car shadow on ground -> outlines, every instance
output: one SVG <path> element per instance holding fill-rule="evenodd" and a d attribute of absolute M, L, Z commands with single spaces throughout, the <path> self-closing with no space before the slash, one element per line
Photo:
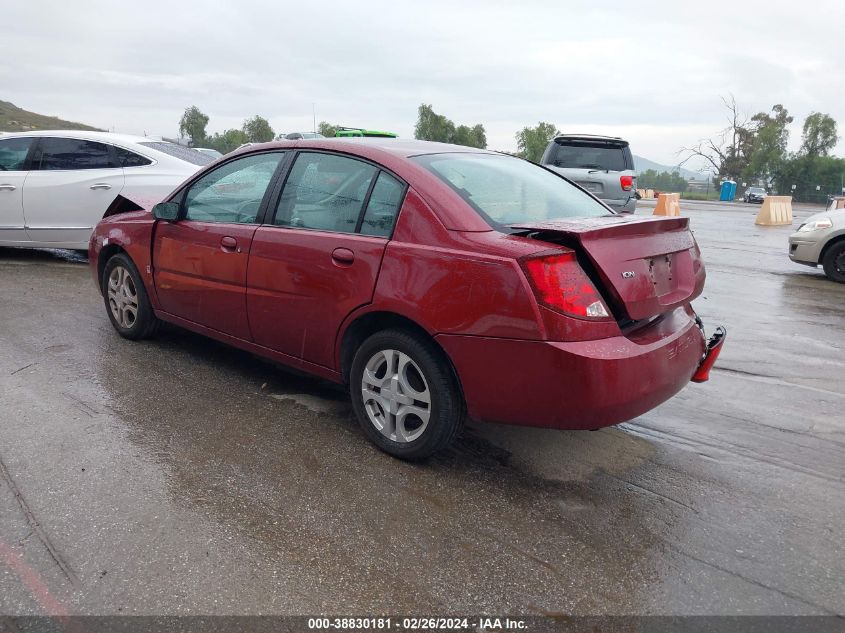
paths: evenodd
<path fill-rule="evenodd" d="M 647 461 L 656 450 L 652 443 L 619 427 L 612 427 L 596 431 L 573 431 L 493 424 L 468 420 L 463 433 L 450 449 L 418 465 L 438 469 L 487 467 L 521 471 L 527 475 L 551 481 L 585 481 L 598 472 L 621 473 Z M 253 394 L 268 402 L 286 409 L 292 406 L 304 409 L 304 414 L 317 417 L 338 433 L 351 435 L 366 448 L 369 444 L 359 429 L 345 386 L 304 374 L 197 334 L 166 324 L 150 344 L 156 347 L 156 356 L 178 355 L 194 368 L 212 368 L 216 374 L 225 373 L 227 383 L 253 385 Z"/>
<path fill-rule="evenodd" d="M 82 264 L 88 264 L 88 256 L 86 251 L 61 249 L 22 248 L 7 247 L 0 247 L 0 261 L 7 262 L 34 263 L 43 262 L 43 263 L 60 262 L 64 262 Z"/>

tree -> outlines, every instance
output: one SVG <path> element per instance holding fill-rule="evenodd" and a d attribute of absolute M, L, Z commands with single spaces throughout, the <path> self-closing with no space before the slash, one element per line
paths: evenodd
<path fill-rule="evenodd" d="M 242 130 L 249 142 L 259 143 L 268 142 L 274 140 L 275 134 L 268 121 L 259 115 L 258 115 L 244 121 Z"/>
<path fill-rule="evenodd" d="M 482 124 L 477 124 L 471 127 L 464 125 L 457 126 L 449 119 L 443 115 L 436 114 L 430 104 L 421 104 L 418 109 L 418 118 L 415 128 L 415 139 L 451 143 L 480 148 L 486 148 L 487 142 L 485 129 Z"/>
<path fill-rule="evenodd" d="M 234 150 L 250 140 L 243 130 L 233 128 L 225 131 L 221 134 L 216 134 L 207 141 L 210 147 L 225 154 Z"/>
<path fill-rule="evenodd" d="M 209 119 L 209 117 L 203 113 L 195 106 L 191 106 L 185 110 L 179 124 L 179 132 L 180 136 L 190 138 L 190 146 L 196 146 L 201 145 L 207 138 L 206 129 Z"/>
<path fill-rule="evenodd" d="M 442 142 L 450 142 L 454 136 L 455 132 L 455 127 L 453 122 L 448 119 L 443 115 L 439 115 L 434 112 L 432 105 L 421 104 L 418 109 L 418 118 L 415 128 L 415 139 Z"/>
<path fill-rule="evenodd" d="M 775 177 L 776 188 L 779 193 L 793 196 L 796 201 L 824 202 L 828 194 L 841 195 L 843 185 L 845 185 L 845 159 L 826 156 L 799 155 L 793 156 L 784 162 Z M 792 190 L 792 184 L 796 185 L 796 189 Z M 821 187 L 819 191 L 815 191 L 817 186 Z"/>
<path fill-rule="evenodd" d="M 479 148 L 486 149 L 487 145 L 487 141 L 486 134 L 483 124 L 476 124 L 472 129 L 472 133 L 475 144 L 471 146 Z"/>
<path fill-rule="evenodd" d="M 810 156 L 828 156 L 830 151 L 838 141 L 836 121 L 829 115 L 813 111 L 805 120 L 803 127 L 802 142 L 800 153 Z"/>
<path fill-rule="evenodd" d="M 717 178 L 737 178 L 747 169 L 753 148 L 754 132 L 751 120 L 740 111 L 733 95 L 722 97 L 723 104 L 728 111 L 727 116 L 728 126 L 723 129 L 714 137 L 699 140 L 696 144 L 689 147 L 682 147 L 678 153 L 684 158 L 679 162 L 679 167 L 695 157 L 703 158 L 716 170 Z"/>
<path fill-rule="evenodd" d="M 781 104 L 777 104 L 772 107 L 771 114 L 761 112 L 754 115 L 751 119 L 751 125 L 754 135 L 749 161 L 742 173 L 743 180 L 753 181 L 759 178 L 763 178 L 768 182 L 777 171 L 782 163 L 786 158 L 786 150 L 789 133 L 787 128 L 788 124 L 793 123 L 793 118 Z"/>
<path fill-rule="evenodd" d="M 321 121 L 318 127 L 317 132 L 321 134 L 326 137 L 332 138 L 335 137 L 338 127 L 337 125 L 331 124 L 325 121 Z"/>
<path fill-rule="evenodd" d="M 550 140 L 560 133 L 554 124 L 543 122 L 539 122 L 537 126 L 533 127 L 526 127 L 516 133 L 515 137 L 517 141 L 518 155 L 521 157 L 534 162 L 539 162 Z"/>
<path fill-rule="evenodd" d="M 652 168 L 639 174 L 637 178 L 637 183 L 638 187 L 646 189 L 654 189 L 663 192 L 685 192 L 689 183 L 677 171 L 671 172 L 658 172 Z"/>
<path fill-rule="evenodd" d="M 486 135 L 483 126 L 479 124 L 471 128 L 465 125 L 461 125 L 456 128 L 451 140 L 449 141 L 455 144 L 473 147 L 482 148 L 486 148 Z"/>

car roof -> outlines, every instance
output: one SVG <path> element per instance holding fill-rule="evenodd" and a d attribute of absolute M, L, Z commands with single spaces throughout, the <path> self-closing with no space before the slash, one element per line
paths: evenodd
<path fill-rule="evenodd" d="M 407 158 L 424 155 L 451 154 L 506 156 L 502 153 L 457 145 L 417 140 L 365 137 L 304 139 L 275 141 L 239 148 L 218 161 L 229 160 L 238 156 L 246 156 L 269 150 L 317 150 L 344 153 L 356 158 L 373 161 L 408 183 L 413 183 L 415 195 L 439 209 L 438 215 L 444 226 L 453 230 L 476 231 L 492 231 L 491 227 L 476 212 L 468 213 L 454 200 L 455 192 L 436 175 L 417 162 Z"/>
<path fill-rule="evenodd" d="M 157 137 L 152 137 L 96 131 L 74 130 L 34 130 L 32 131 L 7 133 L 2 136 L 7 137 L 29 137 L 33 136 L 42 137 L 55 137 L 76 138 L 88 140 L 99 140 L 104 142 L 121 143 L 164 142 L 169 142 Z"/>
<path fill-rule="evenodd" d="M 470 153 L 497 154 L 497 152 L 458 145 L 411 139 L 383 138 L 374 137 L 344 137 L 336 138 L 283 140 L 251 145 L 238 151 L 257 151 L 276 148 L 296 148 L 303 149 L 308 148 L 333 150 L 372 157 L 378 154 L 404 158 L 419 155 L 443 153 Z"/>

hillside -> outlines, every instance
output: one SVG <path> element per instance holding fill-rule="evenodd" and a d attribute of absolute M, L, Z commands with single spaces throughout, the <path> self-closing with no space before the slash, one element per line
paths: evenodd
<path fill-rule="evenodd" d="M 683 178 L 688 179 L 702 180 L 706 179 L 706 174 L 674 166 L 663 165 L 642 157 L 634 155 L 635 171 L 639 173 L 652 169 L 658 172 L 671 172 L 678 171 Z"/>
<path fill-rule="evenodd" d="M 54 130 L 58 129 L 69 130 L 84 130 L 99 131 L 98 128 L 39 114 L 22 109 L 9 102 L 0 101 L 0 131 L 11 132 L 16 132 L 36 130 Z"/>

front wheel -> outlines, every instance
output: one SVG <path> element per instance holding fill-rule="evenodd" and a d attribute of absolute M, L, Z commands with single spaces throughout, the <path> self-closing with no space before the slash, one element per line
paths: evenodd
<path fill-rule="evenodd" d="M 410 460 L 423 459 L 445 448 L 452 443 L 463 425 L 465 410 L 462 393 L 448 360 L 440 349 L 424 337 L 402 330 L 388 330 L 371 335 L 356 352 L 350 374 L 350 393 L 354 410 L 361 426 L 368 438 L 381 449 L 398 458 Z"/>
<path fill-rule="evenodd" d="M 150 336 L 158 329 L 160 322 L 154 313 L 138 270 L 127 255 L 120 253 L 111 257 L 106 264 L 103 274 L 102 284 L 103 294 L 108 315 L 116 331 L 126 339 L 139 340 Z"/>
<path fill-rule="evenodd" d="M 822 262 L 824 271 L 828 278 L 839 283 L 845 283 L 845 241 L 840 241 L 829 248 L 824 257 Z"/>

